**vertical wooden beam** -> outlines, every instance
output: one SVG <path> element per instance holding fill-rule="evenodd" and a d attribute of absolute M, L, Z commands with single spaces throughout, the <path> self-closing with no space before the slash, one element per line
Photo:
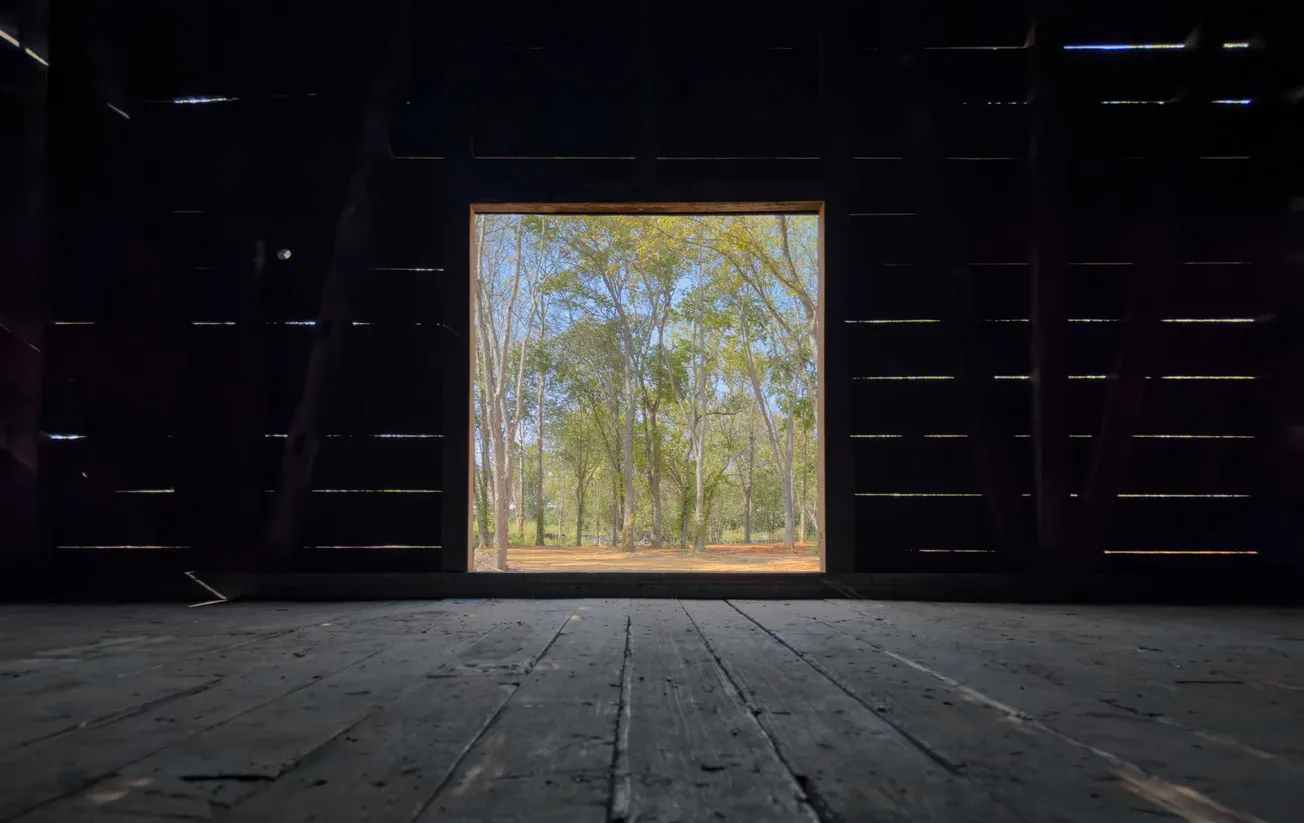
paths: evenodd
<path fill-rule="evenodd" d="M 1266 420 L 1257 448 L 1264 471 L 1256 491 L 1258 540 L 1273 566 L 1291 574 L 1304 575 L 1304 149 L 1304 35 L 1289 17 L 1286 7 L 1276 7 L 1267 27 L 1268 82 L 1263 94 L 1265 139 L 1257 184 L 1274 213 L 1265 219 L 1261 259 L 1273 285 L 1271 313 L 1262 319 L 1269 322 L 1269 354 L 1263 365 L 1266 373 Z"/>
<path fill-rule="evenodd" d="M 6 271 L 0 291 L 0 548 L 0 567 L 33 564 L 43 561 L 39 536 L 38 478 L 40 465 L 38 437 L 43 368 L 43 331 L 46 319 L 46 285 L 49 271 L 46 244 L 48 226 L 46 149 L 47 89 L 48 72 L 32 60 L 25 81 L 14 88 L 21 114 L 21 153 L 11 166 L 17 179 L 3 200 L 2 235 L 0 246 L 0 270 Z M 19 41 L 48 30 L 48 1 L 29 0 L 22 7 Z"/>
<path fill-rule="evenodd" d="M 899 59 L 907 85 L 910 161 L 916 199 L 915 212 L 923 238 L 914 276 L 925 278 L 936 290 L 941 327 L 956 376 L 977 481 L 999 549 L 1007 556 L 1021 557 L 1026 542 L 1021 503 L 1015 476 L 1012 451 L 1014 432 L 1002 431 L 993 414 L 993 370 L 986 355 L 968 267 L 962 260 L 963 217 L 955 213 L 946 167 L 945 152 L 933 108 L 929 52 L 922 32 L 928 4 L 915 3 L 901 10 L 898 37 L 904 49 Z"/>
<path fill-rule="evenodd" d="M 324 437 L 332 390 L 337 378 L 342 351 L 351 320 L 352 300 L 364 277 L 370 256 L 376 193 L 374 179 L 378 166 L 389 158 L 389 129 L 397 105 L 413 36 L 408 25 L 412 0 L 394 0 L 393 20 L 377 59 L 374 76 L 369 86 L 354 165 L 345 194 L 345 201 L 337 223 L 333 247 L 302 392 L 292 419 L 266 540 L 274 555 L 286 559 L 296 550 L 304 517 L 312 496 L 311 479 L 315 459 Z"/>
<path fill-rule="evenodd" d="M 1035 525 L 1039 564 L 1056 565 L 1070 561 L 1070 528 L 1068 441 L 1065 419 L 1067 381 L 1064 354 L 1067 314 L 1066 286 L 1068 261 L 1064 209 L 1065 161 L 1067 149 L 1062 71 L 1064 36 L 1061 5 L 1057 0 L 1032 0 L 1030 59 L 1030 140 L 1028 161 L 1028 220 L 1030 231 L 1031 316 L 1030 323 Z"/>
<path fill-rule="evenodd" d="M 444 270 L 439 285 L 442 342 L 457 355 L 445 358 L 440 372 L 443 433 L 441 571 L 464 572 L 473 569 L 471 489 L 474 466 L 474 377 L 475 330 L 473 320 L 473 227 L 470 206 L 474 199 L 471 189 L 473 171 L 472 144 L 477 100 L 473 53 L 479 39 L 465 28 L 467 21 L 446 28 L 440 79 L 442 83 L 442 131 L 446 148 L 439 202 L 436 211 Z"/>
<path fill-rule="evenodd" d="M 1183 97 L 1170 108 L 1169 135 L 1162 157 L 1151 159 L 1153 175 L 1140 214 L 1132 216 L 1127 245 L 1135 259 L 1127 278 L 1128 311 L 1121 324 L 1118 356 L 1108 381 L 1100 429 L 1093 443 L 1092 461 L 1080 499 L 1076 551 L 1085 563 L 1103 557 L 1113 525 L 1117 499 L 1126 473 L 1135 425 L 1143 405 L 1149 372 L 1161 353 L 1163 338 L 1162 320 L 1164 299 L 1177 287 L 1181 230 L 1182 192 L 1188 185 L 1190 167 L 1198 162 L 1195 149 L 1203 127 L 1200 114 L 1207 110 L 1213 91 L 1210 86 L 1223 39 L 1222 30 L 1212 18 L 1201 18 L 1186 48 L 1177 58 L 1185 65 Z"/>
<path fill-rule="evenodd" d="M 854 50 L 844 5 L 829 2 L 820 8 L 822 23 L 819 35 L 819 89 L 822 112 L 824 193 L 819 260 L 823 341 L 817 366 L 821 406 L 817 422 L 822 456 L 817 475 L 817 495 L 821 503 L 817 526 L 824 572 L 835 574 L 856 572 L 858 550 L 855 523 L 854 468 L 852 443 L 851 373 L 846 321 L 863 305 L 862 272 L 851 270 L 848 249 L 852 209 L 853 163 L 848 118 L 851 104 L 848 85 L 852 75 Z"/>
<path fill-rule="evenodd" d="M 248 205 L 249 191 L 231 195 L 233 202 L 212 204 L 212 263 L 236 298 L 235 327 L 220 330 L 225 343 L 220 362 L 205 361 L 199 374 L 190 373 L 186 409 L 183 419 L 177 491 L 184 521 L 183 539 L 197 565 L 206 568 L 257 568 L 259 516 L 265 506 L 264 479 L 259 459 L 264 445 L 264 341 L 266 333 L 262 308 L 267 250 L 261 235 L 266 227 Z M 231 180 L 246 177 L 230 163 L 243 163 L 241 151 L 214 170 Z M 190 329 L 196 335 L 213 335 L 214 328 Z M 192 346 L 192 351 L 212 351 L 209 346 Z"/>
<path fill-rule="evenodd" d="M 1117 498 L 1126 472 L 1135 425 L 1142 408 L 1150 367 L 1155 361 L 1160 343 L 1162 299 L 1173 281 L 1175 239 L 1171 215 L 1156 213 L 1135 219 L 1130 246 L 1139 252 L 1127 282 L 1128 310 L 1121 323 L 1119 347 L 1115 366 L 1109 375 L 1099 432 L 1093 442 L 1092 462 L 1081 494 L 1075 554 L 1086 563 L 1101 557 L 1113 526 Z"/>

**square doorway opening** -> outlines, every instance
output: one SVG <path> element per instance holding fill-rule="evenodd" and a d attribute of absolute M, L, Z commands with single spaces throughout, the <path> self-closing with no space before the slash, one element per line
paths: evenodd
<path fill-rule="evenodd" d="M 761 204 L 499 205 L 472 207 L 472 423 L 470 457 L 470 569 L 479 572 L 822 572 L 824 562 L 822 211 L 820 203 Z"/>

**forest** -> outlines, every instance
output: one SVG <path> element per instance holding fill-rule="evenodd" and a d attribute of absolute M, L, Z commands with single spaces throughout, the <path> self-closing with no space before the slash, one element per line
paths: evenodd
<path fill-rule="evenodd" d="M 822 334 L 819 298 L 819 227 L 816 215 L 644 215 L 476 214 L 473 543 L 491 556 L 493 568 L 506 570 L 510 546 L 607 546 L 623 552 L 677 546 L 687 554 L 704 552 L 709 544 L 777 543 L 789 551 L 818 551 L 818 364 Z"/>

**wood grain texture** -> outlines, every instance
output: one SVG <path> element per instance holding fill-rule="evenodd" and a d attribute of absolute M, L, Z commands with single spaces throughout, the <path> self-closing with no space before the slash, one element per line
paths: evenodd
<path fill-rule="evenodd" d="M 1012 820 L 1018 818 L 991 803 L 983 790 L 960 776 L 955 768 L 895 729 L 892 722 L 827 677 L 726 602 L 689 603 L 686 607 L 802 788 L 822 821 L 866 817 L 891 821 L 922 820 Z"/>
<path fill-rule="evenodd" d="M 408 820 L 427 803 L 540 660 L 578 606 L 577 602 L 553 601 L 538 604 L 516 603 L 510 612 L 489 611 L 502 622 L 469 647 L 428 674 L 409 693 L 385 705 L 347 733 L 327 743 L 313 758 L 234 811 L 231 820 L 311 820 L 344 817 L 354 820 Z"/>
<path fill-rule="evenodd" d="M 984 798 L 998 817 L 1063 821 L 1146 820 L 1149 813 L 1128 809 L 1128 798 L 1108 764 L 1095 760 L 1064 741 L 1031 733 L 997 712 L 947 691 L 934 679 L 847 637 L 820 620 L 841 617 L 840 606 L 814 602 L 788 604 L 736 603 L 741 613 L 873 712 L 913 746 L 951 774 L 964 777 L 955 783 Z"/>
<path fill-rule="evenodd" d="M 754 708 L 737 689 L 680 601 L 636 601 L 630 616 L 628 767 L 629 795 L 628 808 L 620 810 L 629 820 L 666 821 L 720 818 L 765 821 L 813 820 L 808 798 L 753 713 Z M 665 786 L 680 786 L 679 791 L 665 792 Z"/>
<path fill-rule="evenodd" d="M 865 615 L 835 626 L 885 650 L 899 663 L 925 673 L 957 694 L 979 695 L 1026 717 L 1026 722 L 1042 722 L 1052 732 L 1109 753 L 1175 785 L 1183 785 L 1229 807 L 1267 820 L 1290 819 L 1289 808 L 1298 803 L 1299 771 L 1289 760 L 1260 756 L 1229 740 L 1195 733 L 1202 719 L 1194 707 L 1183 707 L 1166 723 L 1159 712 L 1128 710 L 1147 690 L 1126 675 L 1131 659 L 1153 648 L 1143 639 L 1095 658 L 1092 612 L 1085 612 L 1063 636 L 1045 627 L 1021 638 L 1002 628 L 986 626 L 982 617 L 975 626 L 959 626 L 963 613 L 933 613 L 932 619 L 920 621 L 909 607 L 898 614 L 862 604 L 836 604 L 836 608 Z M 1284 740 L 1293 737 L 1299 716 L 1288 709 L 1278 709 L 1278 729 Z M 1178 642 L 1179 647 L 1194 652 L 1203 638 L 1186 633 Z M 1247 722 L 1254 713 L 1238 708 L 1236 715 Z M 1287 666 L 1298 673 L 1297 662 Z"/>
<path fill-rule="evenodd" d="M 419 821 L 454 820 L 501 821 L 606 821 L 610 804 L 611 778 L 626 656 L 629 609 L 628 601 L 590 601 L 580 605 L 515 694 L 464 755 L 451 776 L 415 819 Z"/>
<path fill-rule="evenodd" d="M 290 820 L 745 820 L 1142 821 L 1165 815 L 1200 821 L 1286 821 L 1303 800 L 1304 670 L 1298 609 L 1101 606 L 1029 606 L 862 601 L 454 600 L 371 604 L 236 604 L 192 610 L 174 606 L 0 607 L 0 696 L 17 733 L 68 707 L 75 726 L 0 750 L 0 821 Z M 185 677 L 208 677 L 201 689 L 168 694 Z M 92 712 L 95 689 L 113 715 Z"/>

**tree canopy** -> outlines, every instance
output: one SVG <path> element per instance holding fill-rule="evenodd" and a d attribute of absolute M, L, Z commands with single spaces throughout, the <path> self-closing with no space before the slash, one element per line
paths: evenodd
<path fill-rule="evenodd" d="M 631 552 L 642 546 L 678 545 L 686 551 L 703 551 L 708 543 L 781 542 L 792 550 L 818 540 L 818 354 L 822 337 L 818 288 L 818 225 L 815 216 L 481 215 L 476 218 L 475 514 L 479 544 L 495 548 L 497 568 L 505 568 L 508 545 L 612 545 Z"/>

